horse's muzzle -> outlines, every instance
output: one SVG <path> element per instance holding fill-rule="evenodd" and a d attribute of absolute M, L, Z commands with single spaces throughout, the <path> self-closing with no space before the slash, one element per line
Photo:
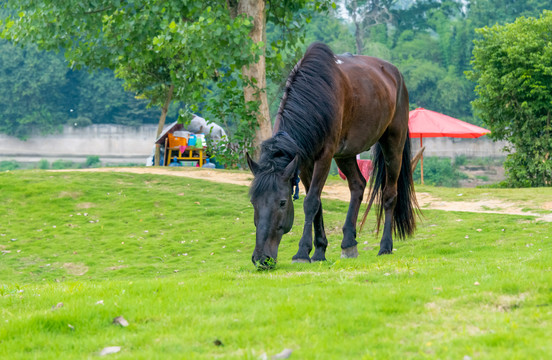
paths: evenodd
<path fill-rule="evenodd" d="M 259 257 L 256 258 L 255 254 L 253 254 L 252 259 L 253 264 L 255 265 L 258 270 L 266 270 L 274 268 L 276 264 L 276 260 L 269 256 L 264 255 L 264 254 Z"/>

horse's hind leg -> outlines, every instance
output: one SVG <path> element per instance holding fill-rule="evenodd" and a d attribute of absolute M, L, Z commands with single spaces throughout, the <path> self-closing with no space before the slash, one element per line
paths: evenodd
<path fill-rule="evenodd" d="M 358 255 L 356 236 L 357 235 L 356 226 L 360 206 L 362 202 L 364 192 L 366 185 L 366 181 L 359 169 L 355 156 L 349 158 L 344 158 L 336 159 L 337 165 L 346 176 L 351 195 L 349 207 L 343 229 L 343 239 L 341 244 L 342 252 L 341 258 L 356 258 Z"/>
<path fill-rule="evenodd" d="M 385 162 L 385 185 L 383 189 L 383 194 L 382 203 L 385 216 L 383 233 L 380 245 L 380 250 L 378 255 L 391 254 L 393 249 L 393 240 L 392 235 L 393 215 L 397 201 L 397 184 L 401 169 L 402 159 L 402 154 L 404 143 L 406 136 L 406 131 L 395 131 L 390 127 L 379 141 Z"/>

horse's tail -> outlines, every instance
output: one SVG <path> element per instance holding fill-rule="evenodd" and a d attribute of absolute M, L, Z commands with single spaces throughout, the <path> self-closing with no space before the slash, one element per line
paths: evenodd
<path fill-rule="evenodd" d="M 408 131 L 402 155 L 402 163 L 397 185 L 397 200 L 393 215 L 393 231 L 398 237 L 403 239 L 407 236 L 412 235 L 416 227 L 416 213 L 419 209 L 414 189 L 412 169 L 411 166 L 411 145 Z M 377 142 L 373 150 L 373 162 L 374 168 L 370 182 L 371 191 L 368 206 L 364 214 L 360 227 L 361 231 L 368 213 L 375 199 L 379 205 L 377 217 L 377 230 L 379 231 L 384 212 L 383 195 L 386 178 L 385 161 L 381 147 Z"/>

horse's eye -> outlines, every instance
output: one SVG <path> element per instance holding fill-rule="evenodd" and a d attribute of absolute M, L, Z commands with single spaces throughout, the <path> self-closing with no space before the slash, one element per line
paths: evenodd
<path fill-rule="evenodd" d="M 286 200 L 280 200 L 280 207 L 282 207 L 282 208 L 286 206 L 287 202 Z"/>

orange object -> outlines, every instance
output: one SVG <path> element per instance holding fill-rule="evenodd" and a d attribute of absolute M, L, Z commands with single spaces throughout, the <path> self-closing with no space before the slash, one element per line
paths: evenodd
<path fill-rule="evenodd" d="M 177 137 L 170 133 L 168 135 L 169 142 L 168 140 L 169 146 L 170 147 L 177 147 L 182 146 L 186 147 L 187 145 L 187 139 L 183 137 Z"/>

